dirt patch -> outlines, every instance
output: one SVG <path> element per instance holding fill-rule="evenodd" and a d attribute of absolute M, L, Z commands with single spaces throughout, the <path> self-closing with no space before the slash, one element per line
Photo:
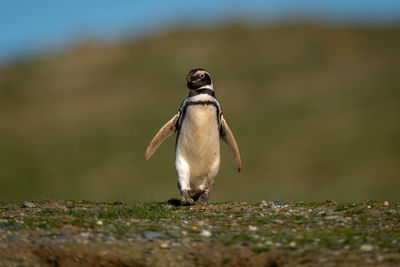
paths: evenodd
<path fill-rule="evenodd" d="M 139 267 L 146 265 L 143 263 L 137 262 L 131 261 L 133 260 L 124 259 L 119 255 L 105 250 L 99 251 L 95 249 L 87 249 L 89 248 L 81 249 L 72 248 L 52 247 L 39 247 L 32 250 L 33 254 L 38 257 L 38 261 L 41 265 L 65 267 L 86 266 L 84 267 L 97 266 L 126 267 Z"/>

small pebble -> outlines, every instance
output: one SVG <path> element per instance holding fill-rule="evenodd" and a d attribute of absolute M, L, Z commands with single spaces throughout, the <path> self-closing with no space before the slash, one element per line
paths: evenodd
<path fill-rule="evenodd" d="M 88 238 L 90 235 L 90 233 L 88 232 L 81 232 L 80 235 L 85 238 Z"/>
<path fill-rule="evenodd" d="M 182 235 L 183 233 L 179 230 L 173 229 L 169 229 L 165 232 L 170 236 L 174 237 L 178 237 Z"/>
<path fill-rule="evenodd" d="M 99 220 L 95 223 L 98 225 L 103 225 L 103 221 L 101 220 Z"/>
<path fill-rule="evenodd" d="M 326 210 L 322 212 L 324 213 L 323 214 L 327 216 L 332 216 L 334 212 L 331 210 Z"/>
<path fill-rule="evenodd" d="M 164 242 L 160 244 L 160 248 L 161 248 L 165 249 L 169 247 L 169 246 L 168 242 Z"/>
<path fill-rule="evenodd" d="M 360 246 L 360 250 L 362 251 L 369 252 L 373 250 L 375 248 L 371 245 L 367 244 L 364 244 Z"/>
<path fill-rule="evenodd" d="M 389 206 L 389 202 L 388 201 L 384 201 L 384 206 Z"/>
<path fill-rule="evenodd" d="M 330 216 L 326 216 L 325 219 L 328 220 L 335 220 L 341 217 L 337 215 L 332 215 Z"/>
<path fill-rule="evenodd" d="M 384 259 L 384 257 L 382 255 L 378 255 L 377 257 L 377 261 L 383 261 Z"/>
<path fill-rule="evenodd" d="M 22 206 L 24 208 L 34 208 L 35 207 L 34 203 L 25 201 Z"/>
<path fill-rule="evenodd" d="M 289 243 L 289 247 L 293 247 L 291 248 L 296 247 L 296 242 L 293 241 Z"/>
<path fill-rule="evenodd" d="M 255 226 L 249 225 L 249 227 L 248 227 L 250 231 L 256 231 L 259 229 Z"/>
<path fill-rule="evenodd" d="M 200 235 L 205 237 L 209 237 L 213 234 L 211 232 L 207 230 L 203 230 L 200 234 Z"/>
<path fill-rule="evenodd" d="M 160 232 L 151 231 L 147 231 L 144 233 L 144 237 L 147 239 L 161 238 L 162 237 L 162 233 Z"/>

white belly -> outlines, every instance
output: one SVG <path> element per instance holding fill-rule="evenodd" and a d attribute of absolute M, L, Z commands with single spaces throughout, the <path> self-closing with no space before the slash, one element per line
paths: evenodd
<path fill-rule="evenodd" d="M 187 190 L 195 194 L 203 191 L 209 188 L 213 185 L 219 169 L 220 159 L 220 144 L 219 140 L 220 136 L 216 110 L 215 106 L 209 105 L 196 105 L 188 107 L 183 121 L 181 127 L 179 136 L 177 140 L 175 160 L 175 165 L 179 183 L 182 190 Z"/>

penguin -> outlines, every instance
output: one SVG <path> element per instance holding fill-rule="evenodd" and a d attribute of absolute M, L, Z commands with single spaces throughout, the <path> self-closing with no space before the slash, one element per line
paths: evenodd
<path fill-rule="evenodd" d="M 181 194 L 181 200 L 186 203 L 192 205 L 198 200 L 203 203 L 208 203 L 210 192 L 213 186 L 219 170 L 220 162 L 220 138 L 224 141 L 230 149 L 236 169 L 240 172 L 241 168 L 241 159 L 238 146 L 233 134 L 226 121 L 223 115 L 221 107 L 215 96 L 213 84 L 209 72 L 200 68 L 190 70 L 186 77 L 186 81 L 189 92 L 188 96 L 182 103 L 178 111 L 156 134 L 148 146 L 145 153 L 145 161 L 149 160 L 152 155 L 166 138 L 177 132 L 175 150 L 175 168 L 178 181 L 178 188 Z"/>

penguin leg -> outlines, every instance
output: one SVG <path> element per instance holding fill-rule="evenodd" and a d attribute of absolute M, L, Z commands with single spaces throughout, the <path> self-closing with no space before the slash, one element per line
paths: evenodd
<path fill-rule="evenodd" d="M 203 190 L 198 199 L 199 202 L 204 204 L 208 204 L 209 202 L 209 196 L 210 192 L 213 187 L 215 182 L 215 178 L 210 180 L 208 176 L 200 187 Z"/>
<path fill-rule="evenodd" d="M 209 191 L 205 191 L 200 195 L 199 200 L 199 202 L 205 204 L 209 204 Z"/>
<path fill-rule="evenodd" d="M 179 154 L 176 157 L 175 162 L 176 172 L 178 180 L 178 187 L 181 193 L 181 200 L 186 203 L 193 205 L 195 202 L 189 194 L 190 189 L 191 191 L 190 181 L 190 177 L 189 166 L 185 159 L 181 156 L 180 157 Z"/>
<path fill-rule="evenodd" d="M 191 205 L 194 205 L 195 203 L 193 199 L 189 196 L 188 190 L 181 190 L 181 199 L 182 201 Z"/>

